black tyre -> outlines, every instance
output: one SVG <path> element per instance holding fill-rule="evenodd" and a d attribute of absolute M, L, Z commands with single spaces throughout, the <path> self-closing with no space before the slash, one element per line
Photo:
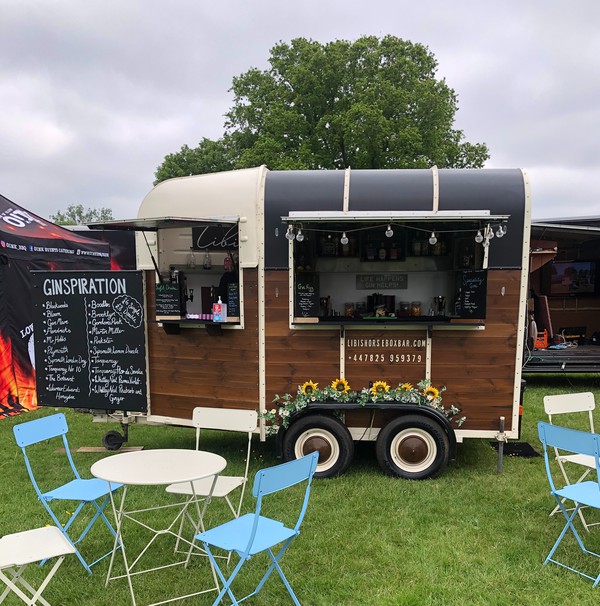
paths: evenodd
<path fill-rule="evenodd" d="M 287 429 L 283 439 L 283 459 L 287 461 L 294 460 L 317 450 L 319 454 L 319 460 L 314 477 L 328 478 L 335 477 L 343 473 L 349 466 L 352 460 L 354 452 L 354 443 L 348 430 L 342 422 L 330 416 L 318 414 L 301 417 Z"/>
<path fill-rule="evenodd" d="M 107 450 L 111 451 L 115 451 L 120 449 L 122 445 L 125 441 L 125 437 L 116 430 L 111 430 L 106 433 L 103 438 L 103 445 Z"/>
<path fill-rule="evenodd" d="M 447 465 L 449 457 L 449 443 L 448 436 L 440 425 L 435 421 L 426 417 L 417 415 L 408 415 L 395 418 L 386 425 L 379 433 L 376 444 L 376 454 L 380 465 L 387 474 L 407 479 L 420 479 L 433 478 L 439 476 Z"/>

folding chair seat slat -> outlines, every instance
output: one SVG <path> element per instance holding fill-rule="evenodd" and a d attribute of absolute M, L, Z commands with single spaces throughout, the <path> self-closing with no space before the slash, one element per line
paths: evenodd
<path fill-rule="evenodd" d="M 103 511 L 110 500 L 111 493 L 123 486 L 119 484 L 110 485 L 106 482 L 95 478 L 82 480 L 71 455 L 67 438 L 68 427 L 65 414 L 59 413 L 28 421 L 14 426 L 13 431 L 17 444 L 22 450 L 27 471 L 37 496 L 64 537 L 73 545 L 79 544 L 98 520 L 102 521 L 114 539 L 116 532 Z M 28 451 L 39 443 L 48 441 L 53 439 L 61 439 L 68 465 L 64 465 L 71 478 L 63 484 L 47 490 L 41 488 L 35 473 Z M 67 521 L 63 523 L 50 504 L 54 501 L 62 501 L 79 502 Z M 69 532 L 76 518 L 89 507 L 93 514 L 78 538 L 71 538 Z M 112 553 L 112 549 L 91 563 L 86 562 L 79 549 L 75 549 L 75 553 L 86 570 L 91 574 L 91 566 L 98 562 Z"/>
<path fill-rule="evenodd" d="M 228 495 L 237 488 L 241 487 L 245 481 L 244 477 L 225 476 L 219 476 L 211 496 L 213 498 L 222 498 Z M 213 478 L 206 478 L 192 482 L 194 491 L 197 496 L 204 497 L 210 494 L 210 490 L 213 483 Z M 190 483 L 186 484 L 174 484 L 167 487 L 167 492 L 172 494 L 187 495 L 191 494 Z"/>
<path fill-rule="evenodd" d="M 6 588 L 0 596 L 0 604 L 8 596 L 11 591 L 26 604 L 33 606 L 39 602 L 45 606 L 50 606 L 48 602 L 42 597 L 42 593 L 64 560 L 65 556 L 76 553 L 76 550 L 59 529 L 53 526 L 48 526 L 2 536 L 0 540 L 0 580 L 5 584 Z M 56 561 L 38 588 L 36 589 L 25 580 L 24 573 L 28 565 L 56 558 Z"/>
<path fill-rule="evenodd" d="M 254 514 L 246 514 L 225 524 L 207 531 L 198 536 L 199 540 L 207 542 L 212 545 L 221 549 L 243 553 L 247 547 L 250 539 L 256 517 Z M 254 555 L 297 534 L 296 530 L 286 527 L 282 522 L 259 515 L 256 531 L 256 538 L 248 554 Z"/>
<path fill-rule="evenodd" d="M 565 498 L 586 506 L 600 509 L 600 490 L 596 481 L 586 481 L 580 483 L 568 485 L 560 489 L 556 490 L 556 494 L 562 498 Z"/>
<path fill-rule="evenodd" d="M 109 487 L 106 481 L 95 478 L 90 479 L 76 479 L 71 481 L 64 485 L 49 491 L 42 493 L 43 498 L 49 501 L 56 499 L 59 500 L 72 500 L 76 501 L 81 500 L 90 501 L 94 501 L 108 495 L 109 491 Z M 111 484 L 113 490 L 120 488 L 123 484 Z"/>

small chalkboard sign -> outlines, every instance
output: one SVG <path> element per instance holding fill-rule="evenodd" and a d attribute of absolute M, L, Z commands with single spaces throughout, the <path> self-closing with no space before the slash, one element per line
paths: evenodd
<path fill-rule="evenodd" d="M 226 296 L 227 310 L 228 316 L 233 317 L 239 317 L 239 283 L 235 282 L 227 284 L 227 291 Z"/>
<path fill-rule="evenodd" d="M 37 393 L 39 405 L 142 412 L 147 411 L 147 389 L 143 284 L 142 271 L 34 271 L 32 275 L 32 290 Z"/>
<path fill-rule="evenodd" d="M 462 272 L 461 285 L 461 309 L 460 318 L 486 319 L 487 274 L 487 270 L 471 270 Z"/>
<path fill-rule="evenodd" d="M 181 289 L 179 283 L 159 283 L 155 285 L 155 305 L 157 318 L 168 319 L 179 319 L 183 316 L 182 307 Z"/>
<path fill-rule="evenodd" d="M 294 304 L 294 313 L 295 317 L 317 317 L 319 312 L 319 274 L 311 272 L 296 273 L 295 299 Z"/>

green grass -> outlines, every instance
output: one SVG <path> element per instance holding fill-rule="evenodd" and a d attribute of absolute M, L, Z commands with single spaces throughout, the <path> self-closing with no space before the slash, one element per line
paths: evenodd
<path fill-rule="evenodd" d="M 302 533 L 283 560 L 283 567 L 303 606 L 491 605 L 596 604 L 600 599 L 600 587 L 594 590 L 588 580 L 552 565 L 543 567 L 543 561 L 563 525 L 561 516 L 548 517 L 553 506 L 541 458 L 504 457 L 502 474 L 497 474 L 497 455 L 486 440 L 470 440 L 459 446 L 457 460 L 436 480 L 413 482 L 384 477 L 377 464 L 373 444 L 358 444 L 352 468 L 340 479 L 315 481 Z M 29 415 L 0 421 L 4 450 L 1 463 L 0 535 L 46 524 L 50 520 L 35 496 L 11 432 L 14 424 L 55 410 L 40 410 Z M 107 562 L 99 563 L 89 577 L 75 558 L 69 558 L 44 593 L 51 605 L 89 604 L 96 606 L 128 605 L 130 601 L 126 581 L 118 580 L 104 587 Z M 528 377 L 521 439 L 540 451 L 535 423 L 544 418 L 542 399 L 545 394 L 592 390 L 600 403 L 600 377 L 589 375 L 578 377 Z M 180 567 L 134 578 L 139 605 L 197 589 L 211 580 L 206 558 L 196 558 L 187 570 Z M 149 448 L 194 448 L 193 431 L 182 428 L 133 426 L 128 444 Z M 203 448 L 223 454 L 229 462 L 228 473 L 242 473 L 246 437 L 208 432 L 203 437 Z M 116 426 L 92 423 L 90 416 L 67 411 L 71 448 L 100 445 L 104 432 Z M 273 576 L 261 593 L 247 604 L 269 606 L 291 603 L 277 576 Z M 245 565 L 237 581 L 239 597 L 259 579 L 267 562 L 258 558 Z M 252 456 L 251 472 L 277 463 L 273 442 L 256 443 Z M 563 554 L 595 575 L 600 571 L 600 561 L 582 557 L 570 537 L 564 541 Z M 131 488 L 131 504 L 141 506 L 170 498 L 163 491 L 150 488 Z M 60 457 L 49 445 L 40 458 L 47 476 L 61 476 L 56 465 Z M 93 531 L 85 551 L 99 553 L 112 544 L 105 533 Z M 216 501 L 209 506 L 207 526 L 229 519 L 225 505 Z M 109 453 L 75 453 L 76 464 L 84 475 L 92 463 Z M 165 538 L 148 556 L 148 564 L 156 564 L 169 553 L 172 544 Z M 144 539 L 142 529 L 127 527 L 125 536 L 132 548 Z M 590 549 L 600 552 L 600 527 L 586 536 Z M 180 602 L 200 606 L 212 604 L 214 593 Z M 254 505 L 249 493 L 244 504 L 246 511 Z M 275 506 L 285 510 L 287 503 L 282 499 Z M 20 604 L 11 596 L 4 604 Z"/>

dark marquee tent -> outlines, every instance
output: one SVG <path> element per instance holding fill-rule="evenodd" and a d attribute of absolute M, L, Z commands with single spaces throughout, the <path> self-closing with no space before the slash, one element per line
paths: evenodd
<path fill-rule="evenodd" d="M 28 211 L 0 195 L 0 418 L 18 414 L 24 410 L 30 410 L 37 407 L 33 342 L 32 304 L 30 271 L 35 270 L 53 270 L 110 269 L 110 247 L 108 243 L 85 237 L 79 232 L 68 230 L 51 223 Z"/>

